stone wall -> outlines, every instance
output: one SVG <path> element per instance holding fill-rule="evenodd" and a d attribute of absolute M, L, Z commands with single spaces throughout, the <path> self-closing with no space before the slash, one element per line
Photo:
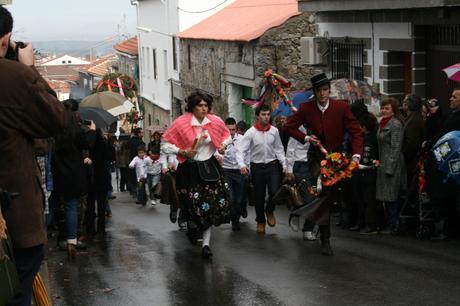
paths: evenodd
<path fill-rule="evenodd" d="M 262 75 L 264 71 L 270 68 L 289 79 L 292 82 L 293 90 L 297 90 L 304 89 L 310 86 L 309 78 L 313 75 L 320 72 L 314 67 L 305 65 L 300 62 L 300 37 L 311 37 L 316 35 L 315 15 L 311 13 L 303 13 L 299 16 L 291 18 L 281 26 L 268 30 L 262 37 L 257 40 L 255 63 L 257 75 Z"/>
<path fill-rule="evenodd" d="M 254 72 L 251 76 L 244 75 L 243 80 L 253 84 L 253 97 L 258 94 L 261 77 L 266 69 L 270 68 L 288 78 L 293 83 L 293 90 L 303 89 L 309 86 L 309 78 L 318 71 L 313 68 L 300 63 L 300 38 L 304 36 L 314 36 L 316 28 L 314 15 L 307 13 L 302 13 L 301 15 L 291 18 L 282 25 L 269 30 L 260 38 L 250 42 L 224 41 L 181 39 L 180 57 L 181 63 L 181 81 L 185 97 L 192 92 L 198 89 L 208 93 L 214 97 L 213 112 L 225 118 L 228 114 L 228 100 L 231 86 L 227 80 L 233 77 L 241 77 L 232 72 L 226 70 L 226 64 L 239 64 L 253 68 Z"/>

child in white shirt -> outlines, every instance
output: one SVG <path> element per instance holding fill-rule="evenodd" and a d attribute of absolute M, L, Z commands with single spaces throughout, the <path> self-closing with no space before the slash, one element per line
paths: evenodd
<path fill-rule="evenodd" d="M 142 145 L 138 149 L 138 155 L 129 163 L 129 168 L 135 168 L 136 172 L 137 182 L 138 180 L 137 193 L 137 200 L 136 204 L 140 204 L 145 205 L 147 200 L 146 196 L 145 183 L 147 176 L 147 170 L 145 158 L 145 149 Z"/>
<path fill-rule="evenodd" d="M 160 179 L 162 167 L 160 160 L 160 155 L 149 152 L 148 156 L 144 159 L 147 171 L 147 185 L 148 187 L 151 204 L 154 205 L 156 204 L 155 199 L 154 190 L 160 181 Z"/>

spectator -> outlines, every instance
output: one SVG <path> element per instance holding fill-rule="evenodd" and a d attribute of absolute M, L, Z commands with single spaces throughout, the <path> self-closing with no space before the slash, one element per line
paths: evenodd
<path fill-rule="evenodd" d="M 0 95 L 0 135 L 0 187 L 11 192 L 18 192 L 19 196 L 11 201 L 11 206 L 2 209 L 13 244 L 16 266 L 20 281 L 21 291 L 6 305 L 31 305 L 32 283 L 40 267 L 44 254 L 44 244 L 46 240 L 46 232 L 43 213 L 44 201 L 40 175 L 35 157 L 34 139 L 54 136 L 57 132 L 65 127 L 64 107 L 56 98 L 55 94 L 50 88 L 34 67 L 34 59 L 33 48 L 31 44 L 26 44 L 26 48 L 18 49 L 18 61 L 5 59 L 8 49 L 16 47 L 15 43 L 10 40 L 13 27 L 13 19 L 9 11 L 0 5 L 0 82 L 1 86 Z"/>
<path fill-rule="evenodd" d="M 376 189 L 376 196 L 377 200 L 383 203 L 387 216 L 387 222 L 386 227 L 380 232 L 385 234 L 396 233 L 399 220 L 400 204 L 400 197 L 406 190 L 406 172 L 403 154 L 402 155 L 403 136 L 403 124 L 401 119 L 399 119 L 399 102 L 394 98 L 386 98 L 381 103 L 381 110 L 382 118 L 379 124 L 377 135 L 380 161 L 381 163 L 377 170 Z"/>

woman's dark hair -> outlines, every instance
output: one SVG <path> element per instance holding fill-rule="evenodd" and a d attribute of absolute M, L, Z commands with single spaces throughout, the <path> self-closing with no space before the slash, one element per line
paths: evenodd
<path fill-rule="evenodd" d="M 386 105 L 390 105 L 392 109 L 395 118 L 396 118 L 402 122 L 404 122 L 404 120 L 399 110 L 400 104 L 399 100 L 395 98 L 391 97 L 386 97 L 388 98 L 384 98 L 381 102 L 381 107 Z"/>
<path fill-rule="evenodd" d="M 213 98 L 209 95 L 204 93 L 196 92 L 191 94 L 184 100 L 186 103 L 186 111 L 191 113 L 195 107 L 196 106 L 202 101 L 205 101 L 208 105 L 208 111 L 211 111 L 212 107 Z"/>
<path fill-rule="evenodd" d="M 67 152 L 73 150 L 77 148 L 77 134 L 81 127 L 80 122 L 81 120 L 76 112 L 75 107 L 78 111 L 78 102 L 76 105 L 74 104 L 75 100 L 70 99 L 63 102 L 65 109 L 64 115 L 67 126 L 62 130 L 55 136 L 55 150 L 58 152 Z"/>
<path fill-rule="evenodd" d="M 13 26 L 13 19 L 11 14 L 7 9 L 0 5 L 0 38 L 7 34 L 8 33 L 12 32 Z"/>
<path fill-rule="evenodd" d="M 367 131 L 371 132 L 371 133 L 375 131 L 377 129 L 378 123 L 377 118 L 371 113 L 368 113 L 361 115 L 359 119 L 358 119 L 361 126 L 365 127 Z"/>
<path fill-rule="evenodd" d="M 159 131 L 155 131 L 152 135 L 153 139 L 154 137 L 155 136 L 157 135 L 161 138 L 162 135 L 161 134 Z"/>
<path fill-rule="evenodd" d="M 259 116 L 260 112 L 265 111 L 270 111 L 271 113 L 271 109 L 269 105 L 265 104 L 262 105 L 256 108 L 255 113 L 256 116 Z"/>

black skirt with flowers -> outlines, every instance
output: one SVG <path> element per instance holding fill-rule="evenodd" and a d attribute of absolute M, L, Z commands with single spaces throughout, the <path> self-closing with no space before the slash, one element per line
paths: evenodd
<path fill-rule="evenodd" d="M 190 160 L 180 164 L 177 169 L 176 178 L 176 186 L 181 207 L 187 211 L 190 220 L 194 221 L 198 227 L 203 230 L 213 226 L 218 226 L 225 223 L 229 223 L 231 219 L 231 206 L 229 192 L 229 186 L 222 174 L 222 168 L 214 157 L 211 157 L 211 161 L 215 164 L 220 174 L 220 179 L 215 182 L 206 182 L 201 179 L 199 175 L 197 163 Z"/>

